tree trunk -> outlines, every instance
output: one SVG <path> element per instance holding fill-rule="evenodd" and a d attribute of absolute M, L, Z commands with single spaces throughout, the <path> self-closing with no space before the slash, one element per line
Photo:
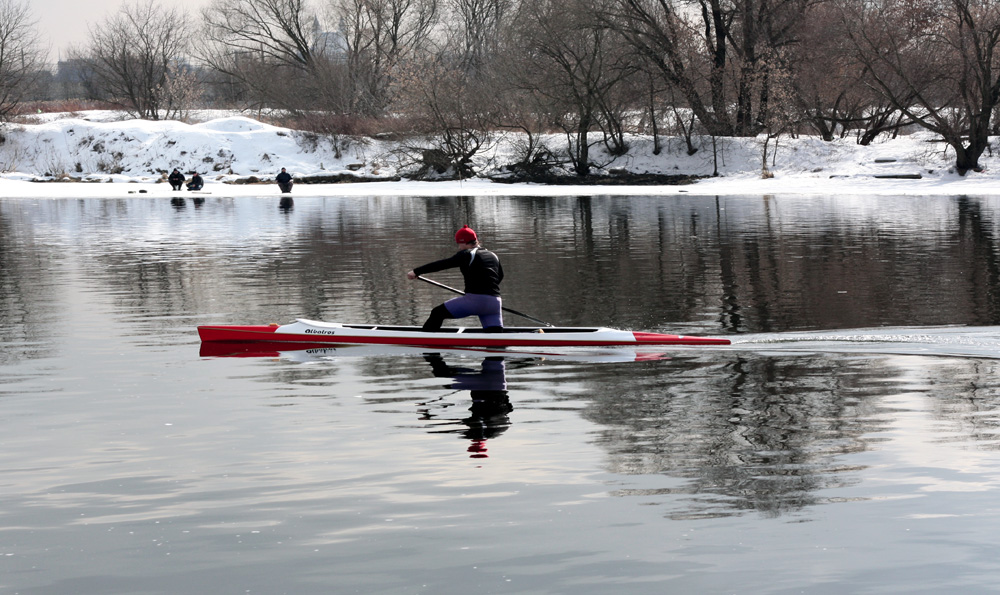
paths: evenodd
<path fill-rule="evenodd" d="M 649 106 L 651 130 L 653 141 L 653 155 L 659 155 L 662 150 L 659 135 L 658 123 L 657 123 L 655 103 L 655 90 L 652 78 L 652 76 L 649 76 Z"/>
<path fill-rule="evenodd" d="M 823 141 L 828 142 L 832 142 L 834 139 L 834 135 L 833 130 L 828 121 L 821 115 L 816 115 L 813 120 L 814 125 L 819 133 Z"/>
<path fill-rule="evenodd" d="M 973 138 L 970 138 L 970 142 L 966 145 L 960 141 L 948 143 L 956 150 L 956 169 L 959 175 L 965 176 L 969 171 L 983 171 L 978 162 L 979 157 L 986 151 L 988 144 L 988 139 L 984 136 L 973 134 Z"/>
<path fill-rule="evenodd" d="M 589 121 L 582 118 L 576 134 L 577 146 L 575 151 L 574 164 L 577 175 L 581 177 L 585 177 L 590 174 L 589 151 L 588 137 Z"/>

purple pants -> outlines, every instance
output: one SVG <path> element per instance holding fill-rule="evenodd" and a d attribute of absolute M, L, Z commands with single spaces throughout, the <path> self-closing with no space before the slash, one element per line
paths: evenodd
<path fill-rule="evenodd" d="M 467 294 L 447 301 L 443 304 L 454 318 L 462 318 L 474 315 L 478 316 L 483 327 L 503 326 L 501 306 L 502 302 L 500 297 L 478 294 Z"/>

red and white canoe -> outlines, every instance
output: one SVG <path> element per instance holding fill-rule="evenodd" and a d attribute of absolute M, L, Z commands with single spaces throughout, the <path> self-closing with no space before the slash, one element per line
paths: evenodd
<path fill-rule="evenodd" d="M 731 341 L 724 339 L 621 330 L 599 327 L 506 327 L 502 333 L 485 333 L 481 328 L 463 327 L 447 327 L 435 332 L 426 332 L 415 326 L 368 325 L 331 323 L 299 319 L 292 323 L 283 325 L 205 325 L 197 327 L 202 342 L 248 342 L 252 341 L 321 344 L 367 344 L 450 347 L 537 347 L 675 345 L 700 346 L 728 345 Z"/>

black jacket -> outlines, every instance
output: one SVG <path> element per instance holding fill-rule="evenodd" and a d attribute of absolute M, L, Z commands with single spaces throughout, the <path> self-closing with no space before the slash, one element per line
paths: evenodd
<path fill-rule="evenodd" d="M 458 252 L 452 257 L 427 264 L 413 269 L 417 276 L 457 267 L 461 270 L 465 281 L 465 293 L 495 296 L 500 297 L 499 285 L 504 275 L 498 256 L 482 247 L 469 250 L 463 250 Z"/>

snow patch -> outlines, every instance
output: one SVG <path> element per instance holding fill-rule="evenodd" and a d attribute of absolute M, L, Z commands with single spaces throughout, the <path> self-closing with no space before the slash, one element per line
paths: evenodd
<path fill-rule="evenodd" d="M 238 116 L 229 117 L 212 120 L 204 123 L 194 125 L 194 127 L 217 132 L 253 132 L 267 130 L 272 130 L 276 131 L 282 129 L 259 122 L 250 118 Z"/>

